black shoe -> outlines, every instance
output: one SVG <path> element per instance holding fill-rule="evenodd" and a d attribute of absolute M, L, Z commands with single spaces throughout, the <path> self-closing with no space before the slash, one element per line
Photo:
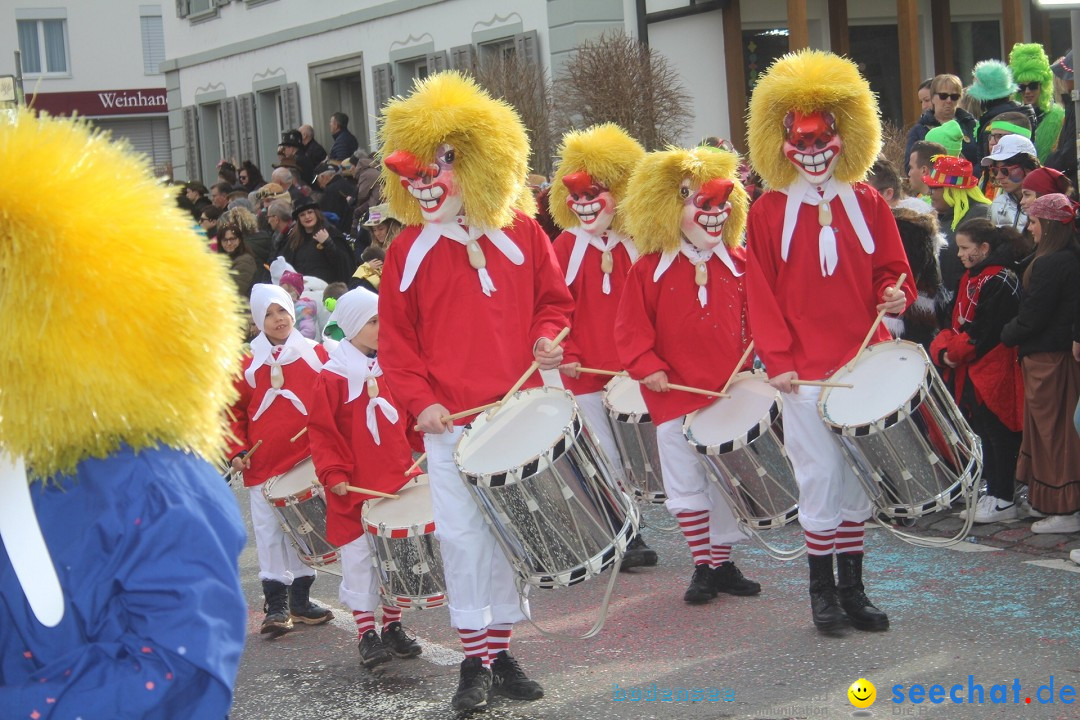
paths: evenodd
<path fill-rule="evenodd" d="M 625 570 L 637 567 L 649 567 L 656 566 L 658 562 L 658 556 L 656 552 L 647 546 L 639 534 L 634 536 L 629 542 L 621 563 L 620 570 Z"/>
<path fill-rule="evenodd" d="M 810 571 L 810 591 L 812 615 L 814 624 L 819 631 L 830 632 L 849 625 L 849 618 L 839 604 L 833 570 L 833 559 L 831 555 L 807 555 Z"/>
<path fill-rule="evenodd" d="M 364 634 L 359 643 L 359 655 L 362 663 L 365 667 L 370 668 L 391 661 L 393 657 L 390 650 L 388 650 L 379 636 L 374 630 L 368 630 Z"/>
<path fill-rule="evenodd" d="M 889 621 L 887 615 L 872 604 L 865 593 L 862 576 L 863 553 L 840 553 L 836 555 L 839 603 L 850 619 L 852 626 L 859 630 L 868 631 L 883 631 L 889 629 Z"/>
<path fill-rule="evenodd" d="M 293 629 L 293 624 L 288 611 L 287 587 L 282 582 L 265 580 L 262 583 L 264 594 L 264 610 L 266 614 L 260 630 L 260 634 L 270 634 L 273 638 Z"/>
<path fill-rule="evenodd" d="M 690 584 L 684 594 L 684 602 L 691 604 L 703 604 L 716 597 L 717 593 L 713 586 L 711 569 L 708 564 L 703 564 L 696 565 Z"/>
<path fill-rule="evenodd" d="M 289 589 L 289 610 L 292 620 L 310 625 L 321 625 L 332 619 L 333 615 L 331 610 L 312 603 L 309 598 L 310 589 L 316 576 L 304 576 L 295 579 Z"/>
<path fill-rule="evenodd" d="M 760 593 L 761 587 L 759 583 L 745 578 L 741 572 L 733 562 L 728 561 L 711 570 L 712 586 L 715 591 L 738 596 L 752 596 Z"/>
<path fill-rule="evenodd" d="M 381 639 L 384 646 L 397 658 L 406 658 L 415 657 L 421 654 L 422 649 L 415 639 L 408 636 L 400 621 L 395 621 L 383 628 Z"/>
<path fill-rule="evenodd" d="M 460 664 L 460 675 L 458 688 L 452 699 L 453 710 L 468 711 L 482 708 L 487 706 L 492 685 L 492 671 L 484 667 L 481 657 L 468 657 Z"/>
<path fill-rule="evenodd" d="M 502 650 L 496 656 L 492 664 L 492 691 L 501 695 L 516 700 L 531 701 L 543 698 L 544 692 L 539 683 L 528 678 L 516 660 L 506 650 Z"/>

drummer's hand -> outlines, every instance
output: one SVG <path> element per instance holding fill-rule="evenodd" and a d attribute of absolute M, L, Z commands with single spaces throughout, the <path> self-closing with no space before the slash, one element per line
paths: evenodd
<path fill-rule="evenodd" d="M 417 425 L 421 432 L 432 434 L 439 434 L 453 430 L 453 420 L 442 420 L 451 414 L 449 410 L 440 404 L 436 403 L 423 410 L 417 419 Z"/>
<path fill-rule="evenodd" d="M 341 482 L 329 488 L 332 493 L 336 495 L 343 496 L 348 493 L 347 489 L 347 482 Z"/>
<path fill-rule="evenodd" d="M 798 379 L 798 372 L 791 371 L 772 377 L 770 377 L 768 381 L 771 386 L 783 393 L 789 393 L 798 392 L 798 386 L 792 385 L 792 381 Z"/>
<path fill-rule="evenodd" d="M 546 338 L 541 338 L 534 344 L 534 359 L 538 363 L 541 370 L 550 370 L 558 368 L 563 359 L 563 350 L 561 346 L 553 347 L 553 340 Z"/>
<path fill-rule="evenodd" d="M 945 365 L 951 368 L 956 368 L 958 364 L 951 360 L 949 356 L 947 351 L 943 353 L 942 358 Z"/>
<path fill-rule="evenodd" d="M 880 313 L 883 309 L 887 314 L 896 315 L 902 314 L 906 306 L 906 294 L 902 291 L 890 286 L 883 293 L 883 302 L 877 305 L 877 309 Z"/>
<path fill-rule="evenodd" d="M 644 378 L 641 382 L 650 390 L 656 392 L 669 392 L 668 381 L 668 377 L 665 371 L 657 371 Z"/>
<path fill-rule="evenodd" d="M 575 362 L 562 365 L 559 366 L 559 370 L 565 375 L 572 378 L 579 378 L 581 374 L 578 369 L 582 366 L 580 362 Z"/>
<path fill-rule="evenodd" d="M 250 463 L 245 456 L 239 456 L 233 458 L 231 462 L 231 466 L 234 472 L 242 472 L 245 470 L 250 468 Z"/>

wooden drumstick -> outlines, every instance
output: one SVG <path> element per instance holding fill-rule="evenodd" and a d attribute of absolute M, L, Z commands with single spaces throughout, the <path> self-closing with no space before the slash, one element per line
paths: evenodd
<path fill-rule="evenodd" d="M 798 380 L 796 379 L 791 381 L 792 386 L 810 386 L 828 388 L 843 388 L 850 389 L 854 388 L 854 384 L 825 381 Z"/>
<path fill-rule="evenodd" d="M 736 365 L 734 370 L 722 388 L 720 393 L 726 393 L 730 385 L 739 373 L 741 369 L 752 352 L 754 347 L 754 342 L 752 339 Z"/>
<path fill-rule="evenodd" d="M 582 373 L 612 376 L 628 376 L 627 371 L 614 371 L 591 368 L 580 367 L 576 370 Z"/>
<path fill-rule="evenodd" d="M 263 440 L 258 440 L 246 454 L 243 459 L 246 461 L 250 461 L 251 456 L 260 448 L 263 443 Z"/>
<path fill-rule="evenodd" d="M 730 396 L 721 392 L 712 391 L 699 388 L 669 383 L 668 388 L 685 392 L 719 398 L 726 398 Z"/>
<path fill-rule="evenodd" d="M 498 405 L 498 402 L 493 402 L 481 406 L 442 417 L 441 421 L 445 423 L 482 412 Z M 414 431 L 421 431 L 419 425 L 414 425 Z"/>
<path fill-rule="evenodd" d="M 421 464 L 425 460 L 426 456 L 426 452 L 421 454 L 409 468 L 405 471 L 404 475 L 407 476 L 411 475 Z"/>
<path fill-rule="evenodd" d="M 308 428 L 305 426 L 303 429 L 290 439 L 290 443 L 294 443 L 307 432 Z"/>
<path fill-rule="evenodd" d="M 540 365 L 538 361 L 534 361 L 529 368 L 512 387 L 500 401 L 492 408 L 488 410 L 489 417 L 495 413 L 510 397 L 514 395 L 535 371 L 538 370 Z M 570 327 L 564 327 L 552 341 L 551 349 L 556 349 L 570 332 Z"/>
<path fill-rule="evenodd" d="M 860 346 L 857 352 L 850 362 L 845 367 L 849 372 L 854 366 L 865 349 L 873 336 L 876 332 L 886 313 L 883 307 L 878 314 L 873 324 Z M 907 278 L 907 273 L 902 273 L 893 289 L 899 291 Z"/>
<path fill-rule="evenodd" d="M 345 489 L 349 492 L 361 494 L 365 494 L 377 497 L 389 499 L 397 499 L 401 496 L 397 494 L 391 494 L 360 487 L 350 485 L 346 485 Z"/>

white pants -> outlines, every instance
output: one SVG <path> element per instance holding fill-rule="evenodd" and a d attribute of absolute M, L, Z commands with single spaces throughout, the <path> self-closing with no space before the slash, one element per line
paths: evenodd
<path fill-rule="evenodd" d="M 479 630 L 493 624 L 512 624 L 526 618 L 519 604 L 519 596 L 514 582 L 516 574 L 500 548 L 459 473 L 452 454 L 462 432 L 460 426 L 451 433 L 425 434 L 425 446 L 428 457 L 428 471 L 435 525 L 435 536 L 439 541 L 443 560 L 451 623 L 454 628 Z M 527 599 L 520 603 L 528 610 Z"/>
<path fill-rule="evenodd" d="M 342 580 L 339 590 L 339 600 L 352 611 L 374 611 L 381 603 L 370 541 L 365 534 L 340 547 L 340 561 L 342 573 Z"/>
<path fill-rule="evenodd" d="M 608 458 L 616 478 L 623 490 L 632 495 L 632 491 L 627 488 L 622 458 L 609 419 L 608 411 L 603 404 L 603 391 L 574 396 L 581 410 L 585 420 L 593 436 L 599 444 L 602 451 Z"/>
<path fill-rule="evenodd" d="M 260 580 L 277 581 L 290 586 L 296 577 L 316 576 L 316 571 L 302 562 L 288 537 L 282 529 L 278 516 L 263 494 L 264 483 L 249 488 L 251 514 L 260 571 L 259 576 Z"/>
<path fill-rule="evenodd" d="M 665 505 L 672 515 L 683 512 L 708 511 L 710 520 L 710 545 L 725 545 L 735 543 L 746 539 L 723 495 L 713 482 L 708 479 L 705 469 L 701 464 L 694 449 L 689 444 L 682 432 L 683 416 L 655 426 L 666 500 Z"/>
<path fill-rule="evenodd" d="M 799 489 L 799 521 L 804 529 L 812 532 L 827 531 L 838 527 L 842 521 L 863 522 L 871 516 L 871 503 L 863 488 L 846 460 L 838 438 L 821 420 L 817 407 L 822 388 L 803 386 L 797 392 L 783 395 L 783 425 L 785 445 Z"/>

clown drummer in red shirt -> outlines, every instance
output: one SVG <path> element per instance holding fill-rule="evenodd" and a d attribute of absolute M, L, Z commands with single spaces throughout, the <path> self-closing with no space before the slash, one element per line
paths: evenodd
<path fill-rule="evenodd" d="M 784 393 L 783 426 L 786 446 L 800 490 L 799 515 L 808 550 L 812 615 L 816 627 L 824 633 L 850 623 L 859 630 L 887 630 L 889 618 L 867 599 L 862 580 L 864 522 L 871 516 L 871 502 L 845 459 L 838 438 L 824 426 L 816 408 L 821 388 L 792 386 L 792 379 L 820 380 L 828 377 L 853 358 L 880 309 L 899 316 L 916 293 L 898 230 L 887 203 L 862 180 L 880 150 L 881 136 L 877 105 L 869 86 L 851 61 L 821 51 L 802 51 L 781 57 L 756 84 L 751 103 L 748 139 L 752 164 L 770 189 L 753 203 L 747 223 L 747 292 L 756 348 L 768 371 L 771 384 Z M 889 332 L 882 324 L 871 342 L 889 340 Z M 903 273 L 909 277 L 901 290 L 892 288 Z M 839 582 L 832 576 L 835 553 Z"/>

